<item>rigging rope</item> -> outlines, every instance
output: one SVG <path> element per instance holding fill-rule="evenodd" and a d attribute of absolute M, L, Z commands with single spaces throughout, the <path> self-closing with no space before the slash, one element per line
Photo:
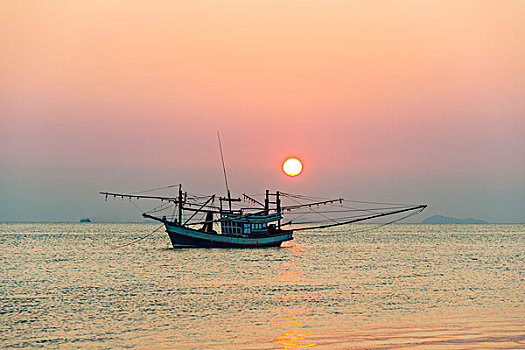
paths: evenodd
<path fill-rule="evenodd" d="M 414 216 L 420 213 L 425 209 L 423 208 L 422 210 L 416 211 L 404 216 L 386 223 L 380 224 L 377 226 L 366 229 L 352 231 L 349 233 L 356 233 L 369 231 L 375 229 L 376 229 L 395 223 L 410 217 L 413 216 Z"/>
<path fill-rule="evenodd" d="M 321 197 L 310 196 L 281 192 L 281 196 L 282 195 L 286 197 L 309 200 L 329 200 L 329 198 Z M 397 203 L 375 202 L 370 201 L 354 200 L 349 200 L 345 199 L 345 202 L 349 202 L 367 204 L 371 204 L 399 206 L 411 206 L 412 204 L 407 203 L 401 204 L 403 203 Z"/>
<path fill-rule="evenodd" d="M 131 199 L 130 197 L 129 201 L 134 207 L 142 213 L 143 211 L 140 207 L 131 200 Z"/>
<path fill-rule="evenodd" d="M 337 222 L 337 221 L 319 212 L 317 212 L 314 208 L 313 210 L 310 206 L 310 210 L 330 221 L 338 223 Z M 289 198 L 293 201 L 297 203 L 302 205 L 302 203 L 301 203 L 297 200 L 291 198 Z"/>
<path fill-rule="evenodd" d="M 156 213 L 164 210 L 168 208 L 169 205 L 171 205 L 171 202 L 166 202 L 146 212 L 147 213 L 151 214 L 152 213 Z"/>
<path fill-rule="evenodd" d="M 134 240 L 128 243 L 123 245 L 117 246 L 112 247 L 112 249 L 117 249 L 131 245 L 136 243 L 150 236 L 154 233 L 158 231 L 160 228 L 164 226 L 164 224 L 163 224 L 157 228 L 153 231 L 144 236 Z"/>
<path fill-rule="evenodd" d="M 159 190 L 166 189 L 170 188 L 177 187 L 180 185 L 178 184 L 174 185 L 171 185 L 163 187 L 153 189 L 145 190 L 138 192 L 132 193 L 135 194 L 139 194 L 144 193 L 151 192 Z"/>
<path fill-rule="evenodd" d="M 343 213 L 358 212 L 362 212 L 375 213 L 379 211 L 398 209 L 405 208 L 400 206 L 390 207 L 368 208 L 356 208 L 344 206 L 342 207 L 348 209 L 336 210 L 321 210 L 323 211 L 316 210 L 315 213 Z M 295 211 L 294 214 L 305 214 L 312 213 L 312 211 Z"/>

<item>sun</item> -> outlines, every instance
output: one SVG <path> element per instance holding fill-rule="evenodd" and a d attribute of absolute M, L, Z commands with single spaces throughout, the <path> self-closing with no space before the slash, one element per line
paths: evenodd
<path fill-rule="evenodd" d="M 282 166 L 284 173 L 289 176 L 293 177 L 299 175 L 302 171 L 303 167 L 301 161 L 298 159 L 294 157 L 288 157 L 284 162 Z"/>

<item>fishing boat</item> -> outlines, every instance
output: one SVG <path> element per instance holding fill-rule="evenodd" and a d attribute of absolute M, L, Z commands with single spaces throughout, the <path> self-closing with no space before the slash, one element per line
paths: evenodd
<path fill-rule="evenodd" d="M 425 209 L 427 205 L 396 204 L 356 201 L 350 201 L 352 206 L 343 205 L 344 198 L 322 198 L 291 194 L 279 191 L 273 192 L 267 190 L 262 194 L 256 195 L 242 194 L 242 197 L 231 197 L 220 139 L 218 134 L 220 152 L 226 188 L 226 196 L 192 194 L 184 190 L 181 184 L 133 193 L 100 192 L 106 199 L 111 198 L 127 199 L 133 203 L 137 200 L 149 200 L 160 201 L 160 205 L 141 213 L 145 219 L 158 221 L 162 223 L 174 247 L 252 248 L 257 247 L 279 247 L 284 242 L 292 240 L 294 231 L 318 230 L 355 223 L 364 222 L 385 217 L 393 217 L 389 224 L 417 214 Z M 169 189 L 178 186 L 178 193 L 170 196 L 143 193 Z"/>
<path fill-rule="evenodd" d="M 361 222 L 388 216 L 397 216 L 395 220 L 386 223 L 391 223 L 419 213 L 425 209 L 426 205 L 391 204 L 355 201 L 351 207 L 343 206 L 344 198 L 336 198 L 305 202 L 303 201 L 314 198 L 280 192 L 265 191 L 263 201 L 257 200 L 255 195 L 242 194 L 242 198 L 232 198 L 228 190 L 227 197 L 218 197 L 214 194 L 207 196 L 191 194 L 183 190 L 182 185 L 178 184 L 178 196 L 162 196 L 108 192 L 99 192 L 107 198 L 119 198 L 133 201 L 145 199 L 161 201 L 161 205 L 141 214 L 145 218 L 161 222 L 164 226 L 173 246 L 178 247 L 206 247 L 229 248 L 278 247 L 284 242 L 292 240 L 294 231 L 315 230 Z M 325 220 L 307 221 L 303 220 L 306 215 L 319 215 Z M 368 204 L 367 208 L 356 208 L 357 203 Z M 301 220 L 283 220 L 289 215 Z M 171 216 L 157 214 L 167 211 L 173 212 Z M 283 198 L 292 203 L 283 206 Z M 243 201 L 245 205 L 234 205 Z"/>

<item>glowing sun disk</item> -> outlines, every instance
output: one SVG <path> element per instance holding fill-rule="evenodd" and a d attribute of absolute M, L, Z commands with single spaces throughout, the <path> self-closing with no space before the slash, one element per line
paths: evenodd
<path fill-rule="evenodd" d="M 294 157 L 290 157 L 285 160 L 282 166 L 284 173 L 288 175 L 289 176 L 295 176 L 299 175 L 302 171 L 303 166 L 300 160 Z"/>

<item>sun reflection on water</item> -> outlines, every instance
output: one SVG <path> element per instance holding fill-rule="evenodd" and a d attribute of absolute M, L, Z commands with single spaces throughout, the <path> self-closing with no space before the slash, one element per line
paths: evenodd
<path fill-rule="evenodd" d="M 277 345 L 273 350 L 282 349 L 299 349 L 312 348 L 319 345 L 311 340 L 312 332 L 310 328 L 313 322 L 306 309 L 298 306 L 292 306 L 290 307 L 284 307 L 276 310 L 276 316 L 273 322 L 271 322 L 272 327 L 280 329 L 281 333 L 272 340 L 273 344 Z M 289 259 L 282 261 L 279 271 L 278 280 L 289 286 L 300 285 L 305 282 L 305 274 L 303 270 L 302 254 L 297 254 L 302 248 L 295 246 L 291 248 L 292 253 Z M 295 291 L 294 293 L 280 298 L 283 303 L 287 302 L 304 300 L 304 296 L 299 294 Z"/>
<path fill-rule="evenodd" d="M 277 328 L 284 328 L 281 334 L 280 334 L 271 342 L 279 347 L 273 349 L 298 349 L 311 348 L 319 345 L 310 339 L 312 335 L 311 330 L 305 327 L 311 326 L 311 321 L 309 317 L 305 315 L 305 309 L 294 308 L 286 310 L 283 309 L 281 315 L 272 325 Z"/>

